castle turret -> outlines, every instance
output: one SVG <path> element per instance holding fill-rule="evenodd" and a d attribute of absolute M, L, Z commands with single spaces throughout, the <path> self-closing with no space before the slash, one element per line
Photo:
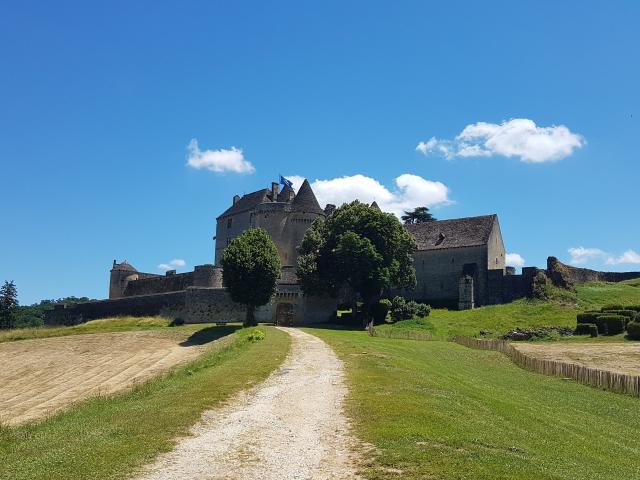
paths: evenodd
<path fill-rule="evenodd" d="M 127 285 L 129 281 L 138 279 L 138 271 L 131 265 L 125 261 L 118 263 L 114 259 L 112 268 L 110 272 L 109 299 L 114 299 L 123 297 Z"/>

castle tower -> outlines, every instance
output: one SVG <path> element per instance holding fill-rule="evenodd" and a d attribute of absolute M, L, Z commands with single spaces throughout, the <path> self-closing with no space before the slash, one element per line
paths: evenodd
<path fill-rule="evenodd" d="M 129 281 L 138 279 L 138 271 L 131 265 L 125 261 L 118 264 L 114 259 L 112 268 L 110 272 L 109 299 L 116 299 L 124 296 L 124 292 Z"/>

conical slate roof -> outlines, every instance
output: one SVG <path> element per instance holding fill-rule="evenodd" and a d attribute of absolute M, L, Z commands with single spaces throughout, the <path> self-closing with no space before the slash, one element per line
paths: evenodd
<path fill-rule="evenodd" d="M 381 210 L 379 206 L 375 200 L 371 203 L 370 208 L 374 208 L 378 210 Z"/>
<path fill-rule="evenodd" d="M 302 210 L 306 212 L 324 214 L 324 211 L 321 209 L 316 197 L 308 181 L 305 179 L 300 188 L 292 203 L 293 207 L 297 210 Z"/>

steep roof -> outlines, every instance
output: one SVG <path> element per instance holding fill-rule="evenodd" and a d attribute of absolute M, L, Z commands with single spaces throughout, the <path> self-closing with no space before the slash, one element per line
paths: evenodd
<path fill-rule="evenodd" d="M 267 201 L 267 196 L 271 191 L 267 189 L 263 189 L 258 191 L 243 195 L 239 200 L 220 215 L 217 219 L 236 214 L 253 209 L 258 206 L 258 205 Z"/>
<path fill-rule="evenodd" d="M 289 202 L 290 198 L 292 198 L 296 195 L 294 191 L 289 185 L 285 185 L 283 189 L 278 193 L 277 197 L 277 201 L 280 202 Z"/>
<path fill-rule="evenodd" d="M 308 181 L 305 179 L 300 188 L 292 203 L 293 207 L 297 210 L 302 210 L 307 212 L 323 214 L 325 212 L 321 209 L 316 197 Z"/>
<path fill-rule="evenodd" d="M 405 225 L 405 228 L 414 236 L 419 251 L 463 247 L 478 246 L 487 245 L 493 226 L 494 222 L 497 218 L 496 214 L 490 215 L 446 220 L 427 222 L 419 224 Z"/>

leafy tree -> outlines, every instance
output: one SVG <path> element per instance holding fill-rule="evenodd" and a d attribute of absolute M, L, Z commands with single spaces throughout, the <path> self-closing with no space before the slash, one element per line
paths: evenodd
<path fill-rule="evenodd" d="M 261 229 L 249 229 L 231 241 L 224 251 L 222 260 L 223 272 L 223 280 L 233 300 L 247 306 L 247 312 L 244 326 L 252 326 L 257 324 L 254 315 L 255 308 L 269 302 L 276 289 L 276 283 L 279 277 L 281 265 L 276 246 L 267 232 Z"/>
<path fill-rule="evenodd" d="M 401 217 L 405 224 L 417 224 L 424 223 L 432 221 L 436 221 L 436 219 L 429 211 L 428 207 L 417 207 L 412 211 L 404 211 L 405 215 Z"/>
<path fill-rule="evenodd" d="M 13 281 L 5 281 L 2 287 L 0 287 L 0 329 L 7 329 L 14 328 L 16 319 L 16 314 L 18 306 L 17 293 L 16 287 Z"/>
<path fill-rule="evenodd" d="M 369 306 L 378 301 L 383 291 L 393 288 L 413 288 L 416 283 L 415 269 L 412 264 L 412 254 L 416 247 L 414 239 L 402 226 L 394 215 L 386 213 L 362 203 L 356 201 L 339 207 L 328 219 L 317 219 L 307 231 L 299 250 L 297 272 L 305 292 L 311 294 L 324 294 L 337 295 L 339 290 L 345 286 L 349 287 L 360 296 L 364 304 L 363 312 L 371 313 Z"/>

